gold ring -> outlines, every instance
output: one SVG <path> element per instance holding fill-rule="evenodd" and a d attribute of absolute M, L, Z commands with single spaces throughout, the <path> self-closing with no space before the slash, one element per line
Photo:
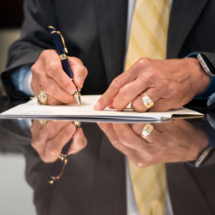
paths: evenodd
<path fill-rule="evenodd" d="M 40 92 L 37 98 L 38 103 L 42 105 L 48 105 L 47 96 L 46 92 L 44 90 L 40 91 Z"/>
<path fill-rule="evenodd" d="M 47 121 L 43 119 L 39 119 L 39 123 L 44 126 L 47 122 Z"/>
<path fill-rule="evenodd" d="M 154 103 L 148 96 L 143 93 L 142 95 L 141 93 L 141 97 L 143 102 L 147 109 L 151 108 L 154 104 Z"/>
<path fill-rule="evenodd" d="M 152 124 L 148 123 L 144 126 L 142 133 L 141 132 L 141 137 L 144 139 L 146 139 L 147 136 L 150 135 L 150 134 L 153 130 L 154 128 Z"/>

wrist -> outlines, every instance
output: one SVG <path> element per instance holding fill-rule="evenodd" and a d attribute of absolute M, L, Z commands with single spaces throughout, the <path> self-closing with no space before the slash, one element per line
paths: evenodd
<path fill-rule="evenodd" d="M 191 150 L 193 151 L 193 154 L 188 157 L 190 158 L 186 160 L 193 161 L 194 161 L 198 159 L 198 158 L 205 149 L 208 148 L 209 144 L 208 138 L 207 137 L 203 131 L 199 128 L 196 127 L 196 135 L 195 135 L 196 137 L 194 141 L 195 142 L 193 142 L 196 147 L 195 146 L 195 150 Z"/>
<path fill-rule="evenodd" d="M 193 75 L 191 76 L 193 77 L 192 82 L 193 87 L 195 96 L 196 95 L 199 95 L 205 91 L 210 83 L 210 78 L 205 72 L 199 62 L 196 58 L 188 58 L 185 60 L 189 60 L 190 67 L 192 71 L 191 71 Z"/>

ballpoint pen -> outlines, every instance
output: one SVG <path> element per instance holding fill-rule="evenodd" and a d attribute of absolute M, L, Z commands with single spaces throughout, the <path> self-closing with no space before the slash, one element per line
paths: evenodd
<path fill-rule="evenodd" d="M 66 47 L 64 39 L 60 32 L 55 29 L 54 27 L 50 26 L 48 27 L 52 36 L 53 41 L 56 49 L 61 60 L 63 68 L 67 75 L 70 77 L 74 84 L 76 87 L 75 83 L 74 83 L 73 78 L 73 74 L 68 61 L 67 56 L 68 51 Z M 76 92 L 75 92 L 74 96 L 79 106 L 80 104 L 81 106 L 81 96 L 77 88 L 77 86 L 76 88 Z"/>
<path fill-rule="evenodd" d="M 57 180 L 59 180 L 63 173 L 63 172 L 68 160 L 67 159 L 68 152 L 73 141 L 73 136 L 66 144 L 63 148 L 60 155 L 54 165 L 50 178 L 48 182 L 51 184 L 52 184 Z M 79 121 L 75 121 L 74 123 L 76 127 L 76 128 L 80 127 L 81 123 Z"/>

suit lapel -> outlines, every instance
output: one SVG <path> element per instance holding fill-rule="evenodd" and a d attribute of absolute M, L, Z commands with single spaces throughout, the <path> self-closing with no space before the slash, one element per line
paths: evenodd
<path fill-rule="evenodd" d="M 105 135 L 102 140 L 99 155 L 95 177 L 92 189 L 91 201 L 89 211 L 89 215 L 101 215 L 99 214 L 107 215 L 111 214 L 112 215 L 122 215 L 126 214 L 126 196 L 125 173 L 125 162 L 124 155 L 114 148 Z"/>
<path fill-rule="evenodd" d="M 95 8 L 98 25 L 101 45 L 107 76 L 109 85 L 113 79 L 117 76 L 123 71 L 125 50 L 126 31 L 127 17 L 127 10 L 128 4 L 127 0 L 93 0 Z"/>
<path fill-rule="evenodd" d="M 206 5 L 208 1 L 209 0 L 174 0 L 171 12 L 170 19 L 168 36 L 167 51 L 167 58 L 176 58 L 178 55 L 181 49 L 184 42 L 192 28 L 195 23 Z"/>

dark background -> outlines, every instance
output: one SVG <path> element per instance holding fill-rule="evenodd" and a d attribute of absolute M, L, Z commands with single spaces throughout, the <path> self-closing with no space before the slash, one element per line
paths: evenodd
<path fill-rule="evenodd" d="M 24 17 L 23 14 L 23 4 L 24 0 L 1 0 L 0 13 L 0 28 L 17 28 L 21 27 L 22 22 Z"/>

